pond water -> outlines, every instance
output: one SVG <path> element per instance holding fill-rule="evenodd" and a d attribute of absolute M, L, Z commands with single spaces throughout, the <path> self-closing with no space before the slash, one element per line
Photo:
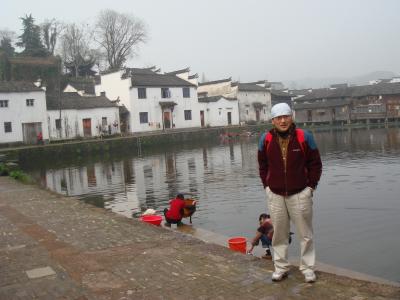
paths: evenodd
<path fill-rule="evenodd" d="M 26 170 L 34 176 L 44 186 L 61 194 L 71 196 L 129 217 L 148 208 L 153 208 L 160 211 L 168 206 L 168 200 L 180 192 L 192 192 L 199 201 L 198 209 L 193 218 L 193 226 L 206 229 L 227 236 L 244 236 L 251 238 L 255 233 L 259 214 L 266 211 L 265 195 L 258 175 L 257 150 L 257 136 L 227 140 L 216 139 L 206 143 L 144 150 L 140 154 L 134 153 L 130 156 L 118 157 L 105 161 L 81 161 L 64 163 L 60 160 L 56 163 L 50 161 L 36 162 L 40 167 L 26 166 Z M 400 282 L 400 216 L 400 128 L 374 128 L 348 129 L 315 131 L 314 136 L 319 147 L 323 162 L 323 174 L 314 199 L 314 227 L 318 261 L 395 281 Z M 290 256 L 298 256 L 297 239 L 290 245 Z"/>

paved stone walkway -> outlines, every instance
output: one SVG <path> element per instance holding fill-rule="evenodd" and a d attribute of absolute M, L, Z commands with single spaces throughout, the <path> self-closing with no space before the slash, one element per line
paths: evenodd
<path fill-rule="evenodd" d="M 400 299 L 400 287 L 357 280 L 317 271 L 319 280 L 313 284 L 305 284 L 301 275 L 297 270 L 293 270 L 288 279 L 280 283 L 272 283 L 270 277 L 272 270 L 271 262 L 233 252 L 221 246 L 204 242 L 183 233 L 142 223 L 80 202 L 73 198 L 67 198 L 31 185 L 24 185 L 9 178 L 0 177 L 0 299 L 273 299 L 349 299 L 353 300 L 374 299 Z"/>

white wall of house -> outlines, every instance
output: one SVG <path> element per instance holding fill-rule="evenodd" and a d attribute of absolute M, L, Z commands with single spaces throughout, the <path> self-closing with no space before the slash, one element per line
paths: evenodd
<path fill-rule="evenodd" d="M 91 119 L 91 136 L 100 136 L 102 129 L 108 131 L 108 126 L 111 125 L 111 134 L 120 133 L 120 128 L 119 111 L 118 107 L 108 107 L 104 108 L 81 109 L 79 110 L 73 109 L 61 110 L 61 117 L 62 121 L 61 128 L 61 137 L 59 131 L 56 127 L 56 121 L 60 116 L 60 110 L 47 110 L 47 118 L 49 126 L 50 139 L 66 139 L 80 137 L 84 137 L 83 123 L 83 119 Z M 102 118 L 106 118 L 107 125 L 102 126 Z M 118 127 L 113 125 L 118 124 Z"/>
<path fill-rule="evenodd" d="M 159 130 L 163 128 L 163 113 L 159 102 L 174 102 L 178 104 L 171 109 L 164 109 L 165 112 L 170 112 L 172 116 L 172 121 L 174 125 L 174 128 L 183 128 L 200 127 L 200 113 L 199 104 L 197 100 L 197 94 L 196 87 L 189 87 L 190 91 L 190 98 L 183 98 L 183 87 L 173 87 L 169 88 L 171 96 L 170 98 L 161 98 L 161 87 L 142 87 L 146 89 L 146 99 L 139 99 L 138 94 L 138 87 L 133 87 L 130 93 L 131 105 L 132 109 L 131 114 L 131 121 L 130 125 L 131 131 L 136 132 Z M 140 112 L 144 113 L 148 112 L 148 123 L 140 123 Z M 185 110 L 191 110 L 191 120 L 185 120 Z"/>
<path fill-rule="evenodd" d="M 256 121 L 256 110 L 259 110 L 260 121 L 269 121 L 270 119 L 271 100 L 271 96 L 270 92 L 266 90 L 261 92 L 255 91 L 241 91 L 239 90 L 237 94 L 239 105 L 239 114 L 240 122 Z M 255 108 L 253 103 L 259 103 L 263 104 L 262 108 Z"/>
<path fill-rule="evenodd" d="M 212 102 L 200 102 L 200 109 L 204 111 L 204 125 L 208 127 L 208 126 L 212 127 L 217 126 L 225 126 L 229 125 L 228 122 L 228 114 L 230 111 L 231 119 L 231 125 L 239 125 L 239 115 L 238 100 L 228 100 L 222 97 L 218 101 Z"/>
<path fill-rule="evenodd" d="M 101 74 L 101 83 L 95 86 L 95 92 L 96 96 L 100 96 L 102 92 L 106 93 L 106 97 L 111 100 L 115 100 L 119 99 L 120 103 L 118 104 L 122 104 L 131 112 L 132 110 L 130 96 L 131 78 L 127 78 L 123 79 L 121 77 L 124 71 L 122 70 L 107 74 Z M 128 124 L 132 123 L 131 122 L 128 117 Z"/>
<path fill-rule="evenodd" d="M 0 93 L 0 100 L 7 100 L 8 107 L 0 107 L 0 143 L 24 142 L 23 129 L 23 124 L 30 123 L 39 123 L 42 131 L 43 139 L 46 140 L 49 138 L 46 114 L 46 106 L 45 91 L 34 91 L 30 92 L 22 92 Z M 11 122 L 11 132 L 5 132 L 5 122 Z M 33 99 L 33 106 L 27 106 L 27 99 Z"/>

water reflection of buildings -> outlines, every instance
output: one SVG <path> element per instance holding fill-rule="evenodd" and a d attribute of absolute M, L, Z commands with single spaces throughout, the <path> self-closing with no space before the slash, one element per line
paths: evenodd
<path fill-rule="evenodd" d="M 211 182 L 217 184 L 226 180 L 231 175 L 241 171 L 244 164 L 254 157 L 242 158 L 242 147 L 247 147 L 247 144 L 238 144 L 230 143 L 225 145 L 185 150 L 178 152 L 168 152 L 143 158 L 132 158 L 117 162 L 100 162 L 80 167 L 73 167 L 57 170 L 46 170 L 46 183 L 47 187 L 61 194 L 77 197 L 101 207 L 105 207 L 124 215 L 131 216 L 132 212 L 142 211 L 148 208 L 162 209 L 168 205 L 168 200 L 174 197 L 179 192 L 190 192 L 199 196 L 200 190 L 204 190 L 204 185 Z"/>

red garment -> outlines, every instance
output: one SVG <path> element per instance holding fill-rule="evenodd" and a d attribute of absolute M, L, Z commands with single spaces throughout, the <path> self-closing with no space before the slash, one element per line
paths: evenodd
<path fill-rule="evenodd" d="M 177 198 L 176 198 L 170 201 L 170 207 L 168 211 L 166 212 L 165 216 L 169 219 L 178 221 L 182 219 L 183 215 L 183 209 L 185 206 L 185 201 L 181 199 Z"/>
<path fill-rule="evenodd" d="M 322 169 L 322 165 L 319 152 L 311 133 L 304 130 L 304 139 L 305 137 L 304 150 L 300 145 L 296 133 L 294 123 L 290 133 L 290 138 L 287 151 L 287 158 L 286 169 L 283 161 L 280 147 L 276 131 L 273 129 L 270 131 L 272 138 L 267 148 L 266 141 L 266 133 L 261 137 L 259 145 L 258 157 L 260 177 L 263 183 L 264 187 L 268 186 L 273 193 L 285 196 L 293 195 L 301 191 L 308 186 L 315 189 L 321 176 Z"/>
<path fill-rule="evenodd" d="M 257 230 L 259 232 L 265 235 L 271 240 L 272 240 L 273 234 L 273 227 L 271 219 L 267 218 L 263 223 Z"/>

